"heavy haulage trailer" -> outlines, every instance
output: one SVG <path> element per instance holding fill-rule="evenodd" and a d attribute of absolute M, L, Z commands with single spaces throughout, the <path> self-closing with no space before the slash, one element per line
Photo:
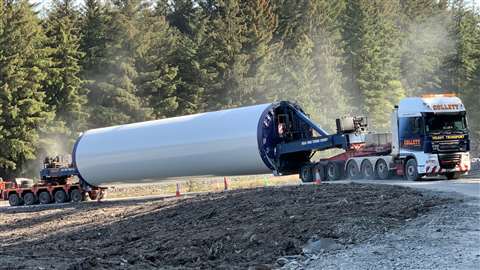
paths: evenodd
<path fill-rule="evenodd" d="M 87 197 L 93 200 L 99 199 L 103 196 L 105 188 L 96 187 L 92 187 L 80 182 L 76 177 L 78 175 L 77 171 L 67 159 L 60 156 L 53 158 L 45 158 L 43 168 L 40 172 L 40 181 L 34 184 L 32 180 L 26 179 L 4 180 L 0 178 L 0 199 L 8 200 L 11 206 L 57 203 L 74 202 L 86 201 Z"/>
<path fill-rule="evenodd" d="M 336 120 L 337 132 L 330 134 L 313 122 L 297 104 L 286 101 L 144 122 L 89 130 L 80 136 L 74 146 L 71 165 L 58 168 L 70 168 L 66 172 L 68 180 L 73 177 L 80 179 L 75 186 L 84 196 L 96 197 L 107 184 L 152 182 L 180 177 L 197 176 L 218 176 L 272 173 L 276 175 L 299 174 L 303 182 L 310 182 L 317 178 L 328 180 L 366 178 L 386 179 L 395 174 L 404 176 L 410 180 L 417 180 L 424 176 L 443 175 L 452 180 L 470 171 L 469 136 L 465 109 L 460 99 L 451 95 L 432 95 L 402 99 L 391 115 L 391 133 L 368 133 L 366 117 L 346 117 Z M 25 202 L 25 194 L 33 193 L 35 203 L 41 194 L 21 189 L 4 189 L 1 193 L 4 199 L 16 196 L 20 204 Z M 344 149 L 343 153 L 327 159 L 313 160 L 314 152 L 335 148 Z M 52 171 L 43 171 L 42 179 L 56 179 Z M 66 191 L 68 200 L 73 196 Z M 56 197 L 53 190 L 49 195 Z"/>

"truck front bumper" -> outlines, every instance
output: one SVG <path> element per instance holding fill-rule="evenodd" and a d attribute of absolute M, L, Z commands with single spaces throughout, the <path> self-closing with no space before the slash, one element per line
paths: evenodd
<path fill-rule="evenodd" d="M 470 156 L 469 153 L 453 153 L 448 155 L 444 154 L 436 155 L 431 155 L 427 161 L 425 167 L 425 175 L 433 175 L 444 174 L 450 172 L 457 172 L 466 173 L 470 170 L 471 166 Z"/>

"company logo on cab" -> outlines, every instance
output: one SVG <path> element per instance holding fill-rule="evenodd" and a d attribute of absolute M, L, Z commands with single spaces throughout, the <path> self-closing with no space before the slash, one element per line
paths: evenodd
<path fill-rule="evenodd" d="M 436 105 L 432 105 L 433 110 L 458 110 L 460 106 L 459 104 L 434 104 Z"/>

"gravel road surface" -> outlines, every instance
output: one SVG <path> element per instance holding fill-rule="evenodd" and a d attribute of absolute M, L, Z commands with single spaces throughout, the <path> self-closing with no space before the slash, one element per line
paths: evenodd
<path fill-rule="evenodd" d="M 401 226 L 383 234 L 379 234 L 361 243 L 333 248 L 321 249 L 314 253 L 302 253 L 299 258 L 280 259 L 284 269 L 436 269 L 480 269 L 480 179 L 469 178 L 452 181 L 432 181 L 409 182 L 401 180 L 379 181 L 372 181 L 362 180 L 357 182 L 405 186 L 416 188 L 427 194 L 434 194 L 450 198 L 461 199 L 460 203 L 439 206 L 415 219 L 410 220 Z"/>

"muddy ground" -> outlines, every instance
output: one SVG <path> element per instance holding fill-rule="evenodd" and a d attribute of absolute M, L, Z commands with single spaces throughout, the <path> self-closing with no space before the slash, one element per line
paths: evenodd
<path fill-rule="evenodd" d="M 374 236 L 397 228 L 405 222 L 430 211 L 434 206 L 458 203 L 458 199 L 450 199 L 398 186 L 358 184 L 323 184 L 285 187 L 274 187 L 216 193 L 178 200 L 163 200 L 159 199 L 116 201 L 99 203 L 94 202 L 75 204 L 12 208 L 0 208 L 0 269 L 200 269 L 218 268 L 223 269 L 245 269 L 251 267 L 255 269 L 271 269 L 280 256 L 302 254 L 302 248 L 311 239 L 333 239 L 340 247 L 363 242 Z"/>

